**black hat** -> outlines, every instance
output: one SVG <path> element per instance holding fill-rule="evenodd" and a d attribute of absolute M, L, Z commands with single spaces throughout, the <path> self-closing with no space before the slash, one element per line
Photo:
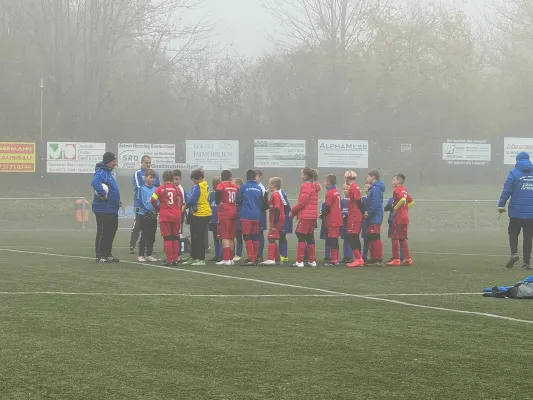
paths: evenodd
<path fill-rule="evenodd" d="M 106 164 L 107 164 L 112 161 L 116 160 L 116 159 L 115 155 L 111 152 L 106 152 L 103 156 L 103 163 Z"/>

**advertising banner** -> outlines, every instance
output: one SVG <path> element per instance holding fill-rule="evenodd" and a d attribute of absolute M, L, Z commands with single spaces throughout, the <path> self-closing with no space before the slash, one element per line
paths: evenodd
<path fill-rule="evenodd" d="M 305 168 L 305 157 L 306 155 L 305 140 L 256 139 L 258 140 L 254 140 L 254 166 L 257 168 Z"/>
<path fill-rule="evenodd" d="M 516 161 L 516 155 L 523 151 L 529 152 L 530 156 L 533 155 L 533 138 L 526 138 L 504 137 L 504 164 L 509 165 L 515 165 Z"/>
<path fill-rule="evenodd" d="M 101 161 L 106 150 L 106 143 L 72 142 L 47 142 L 47 173 L 94 173 L 96 164 Z"/>
<path fill-rule="evenodd" d="M 203 165 L 204 170 L 212 170 L 217 171 L 225 169 L 235 169 L 239 168 L 239 142 L 236 140 L 186 140 L 186 164 L 196 164 Z"/>
<path fill-rule="evenodd" d="M 357 169 L 358 168 L 368 168 L 369 149 L 368 140 L 318 140 L 318 167 L 347 168 Z"/>
<path fill-rule="evenodd" d="M 446 143 L 442 143 L 442 160 L 451 165 L 488 165 L 491 161 L 491 144 L 486 140 L 447 139 Z"/>
<path fill-rule="evenodd" d="M 23 142 L 0 142 L 0 172 L 35 172 L 36 157 L 35 150 L 35 143 Z"/>
<path fill-rule="evenodd" d="M 174 163 L 176 158 L 175 153 L 175 144 L 151 144 L 129 143 L 118 143 L 118 152 L 117 157 L 118 163 L 118 167 L 122 169 L 139 169 L 142 157 L 146 155 L 150 156 L 152 164 L 161 164 Z"/>

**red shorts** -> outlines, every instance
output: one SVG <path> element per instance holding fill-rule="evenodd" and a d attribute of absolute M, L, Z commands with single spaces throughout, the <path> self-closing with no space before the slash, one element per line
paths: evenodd
<path fill-rule="evenodd" d="M 236 238 L 237 224 L 237 219 L 224 219 L 222 220 L 218 220 L 217 227 L 217 238 L 222 239 L 231 240 Z"/>
<path fill-rule="evenodd" d="M 241 226 L 242 234 L 245 235 L 254 235 L 259 233 L 259 221 L 257 220 L 251 220 L 241 219 Z"/>
<path fill-rule="evenodd" d="M 347 222 L 346 229 L 346 233 L 349 234 L 353 234 L 360 235 L 362 227 L 362 222 L 360 221 L 352 221 L 348 220 Z"/>
<path fill-rule="evenodd" d="M 397 224 L 393 223 L 391 233 L 391 239 L 394 240 L 404 240 L 408 239 L 408 225 L 406 224 Z"/>
<path fill-rule="evenodd" d="M 315 220 L 299 220 L 297 225 L 296 232 L 296 233 L 305 234 L 310 234 L 314 233 L 316 222 Z"/>
<path fill-rule="evenodd" d="M 269 229 L 267 238 L 269 239 L 273 239 L 278 240 L 280 239 L 280 235 L 281 229 L 273 228 L 271 229 Z"/>
<path fill-rule="evenodd" d="M 379 224 L 371 224 L 373 225 L 368 225 L 366 229 L 366 234 L 380 234 L 381 229 L 381 225 Z"/>
<path fill-rule="evenodd" d="M 327 229 L 327 237 L 330 238 L 338 238 L 340 235 L 340 231 L 341 227 L 332 227 Z"/>
<path fill-rule="evenodd" d="M 181 221 L 177 220 L 179 221 L 167 221 L 161 222 L 159 223 L 160 227 L 160 232 L 163 237 L 168 236 L 179 236 L 179 234 L 181 226 Z"/>

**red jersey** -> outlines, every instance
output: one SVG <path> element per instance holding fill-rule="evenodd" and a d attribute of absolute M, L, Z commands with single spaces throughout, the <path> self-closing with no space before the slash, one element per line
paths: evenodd
<path fill-rule="evenodd" d="M 361 212 L 357 203 L 357 201 L 362 201 L 361 193 L 360 189 L 356 183 L 352 183 L 350 186 L 348 196 L 349 200 L 348 207 L 348 223 L 363 222 L 363 215 Z"/>
<path fill-rule="evenodd" d="M 281 230 L 284 226 L 285 217 L 283 200 L 281 194 L 278 192 L 274 192 L 270 198 L 268 203 L 269 207 L 269 225 L 271 230 L 276 229 Z M 275 225 L 275 215 L 279 215 L 278 223 Z"/>
<path fill-rule="evenodd" d="M 159 200 L 159 222 L 166 222 L 179 221 L 181 218 L 181 211 L 184 200 L 180 189 L 175 187 L 173 183 L 166 183 L 163 185 L 158 187 L 155 191 L 152 197 L 153 200 Z"/>
<path fill-rule="evenodd" d="M 328 207 L 329 211 L 325 218 L 325 223 L 327 228 L 339 227 L 343 226 L 343 221 L 341 203 L 341 197 L 340 193 L 336 187 L 332 187 L 327 190 L 325 198 L 325 203 Z"/>
<path fill-rule="evenodd" d="M 413 199 L 406 190 L 403 186 L 395 186 L 393 193 L 393 208 L 397 205 L 400 200 L 405 198 L 405 202 L 399 209 L 395 211 L 394 216 L 394 224 L 400 224 L 405 225 L 409 224 L 409 218 L 408 205 Z"/>
<path fill-rule="evenodd" d="M 218 206 L 217 212 L 217 216 L 219 220 L 237 219 L 237 210 L 236 197 L 239 190 L 239 187 L 230 181 L 223 181 L 215 188 L 216 192 L 220 192 L 220 202 Z"/>

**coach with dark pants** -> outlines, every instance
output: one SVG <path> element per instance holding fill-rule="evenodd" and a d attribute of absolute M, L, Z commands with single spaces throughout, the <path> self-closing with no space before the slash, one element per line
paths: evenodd
<path fill-rule="evenodd" d="M 95 242 L 96 261 L 102 263 L 108 263 L 119 262 L 119 260 L 112 255 L 112 248 L 115 235 L 118 228 L 118 211 L 121 206 L 119 187 L 112 173 L 117 164 L 115 155 L 110 152 L 106 152 L 103 157 L 103 161 L 96 165 L 95 172 L 91 184 L 95 192 L 93 197 L 92 210 L 95 215 L 97 224 L 97 232 Z"/>
<path fill-rule="evenodd" d="M 527 270 L 532 270 L 530 262 L 533 238 L 533 165 L 529 159 L 529 154 L 526 152 L 521 152 L 516 157 L 516 163 L 515 167 L 509 174 L 505 182 L 504 187 L 498 205 L 498 211 L 504 214 L 506 204 L 509 199 L 508 214 L 510 219 L 508 230 L 511 256 L 507 264 L 507 268 L 512 268 L 519 259 L 518 252 L 518 238 L 522 230 L 523 237 L 523 268 Z"/>

